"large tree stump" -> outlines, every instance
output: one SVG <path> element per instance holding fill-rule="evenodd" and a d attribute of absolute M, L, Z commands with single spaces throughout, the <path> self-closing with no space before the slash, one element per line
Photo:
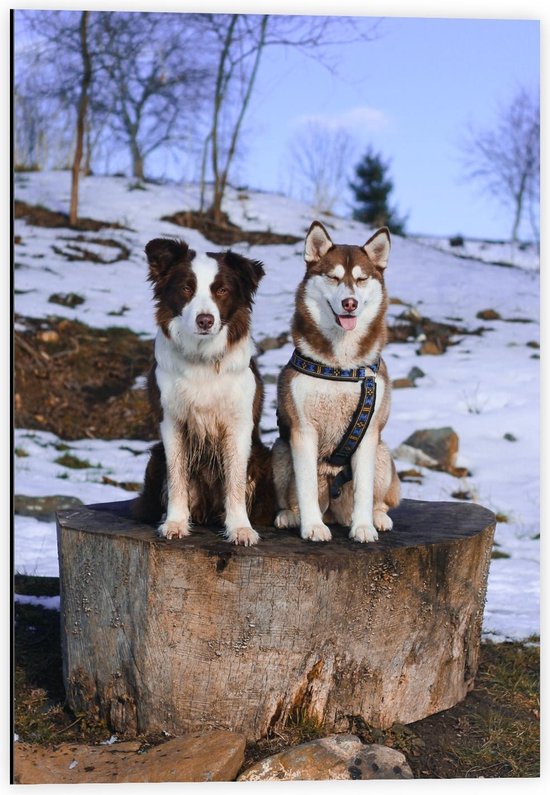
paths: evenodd
<path fill-rule="evenodd" d="M 351 543 L 344 528 L 334 528 L 334 540 L 327 544 L 302 541 L 297 532 L 260 528 L 261 543 L 253 547 L 235 547 L 224 541 L 214 528 L 197 528 L 191 537 L 167 542 L 156 537 L 153 528 L 129 519 L 129 501 L 60 512 L 58 518 L 64 675 L 69 705 L 76 711 L 97 710 L 115 731 L 131 734 L 166 731 L 174 735 L 206 728 L 228 728 L 258 739 L 292 719 L 316 718 L 327 731 L 347 731 L 357 718 L 379 728 L 412 722 L 458 703 L 472 686 L 477 667 L 481 626 L 495 519 L 493 513 L 478 505 L 404 500 L 392 513 L 395 528 L 372 544 Z"/>

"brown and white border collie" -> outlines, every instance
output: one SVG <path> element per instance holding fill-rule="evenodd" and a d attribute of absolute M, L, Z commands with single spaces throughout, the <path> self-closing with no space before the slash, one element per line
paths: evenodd
<path fill-rule="evenodd" d="M 278 382 L 278 405 L 280 436 L 273 447 L 273 475 L 280 509 L 275 522 L 277 527 L 301 527 L 301 536 L 312 541 L 329 541 L 331 533 L 325 522 L 333 521 L 351 527 L 350 538 L 362 543 L 377 540 L 377 530 L 391 530 L 392 522 L 386 511 L 399 503 L 399 482 L 389 450 L 380 437 L 388 418 L 390 403 L 390 383 L 385 363 L 381 359 L 376 379 L 376 402 L 370 425 L 351 459 L 352 481 L 348 481 L 337 499 L 330 497 L 329 485 L 341 468 L 326 462 L 342 439 L 359 401 L 360 383 L 328 380 L 297 371 L 289 364 L 282 370 Z M 384 281 L 384 274 L 390 250 L 390 235 L 387 228 L 380 229 L 363 245 L 334 245 L 322 223 L 313 222 L 305 242 L 306 273 L 297 290 L 292 329 L 294 344 L 303 356 L 329 367 L 358 368 L 377 362 L 386 340 L 385 316 L 388 302 Z"/>
<path fill-rule="evenodd" d="M 269 511 L 270 454 L 260 440 L 259 425 L 263 400 L 262 384 L 253 359 L 254 348 L 250 333 L 251 309 L 255 292 L 264 273 L 262 264 L 231 252 L 196 254 L 185 242 L 168 239 L 153 239 L 145 249 L 149 265 L 149 280 L 153 283 L 158 331 L 155 343 L 155 362 L 149 377 L 149 397 L 159 423 L 162 442 L 153 447 L 146 473 L 143 491 L 133 509 L 134 516 L 144 521 L 157 522 L 166 514 L 157 534 L 168 539 L 189 536 L 191 525 L 222 521 L 225 526 L 224 536 L 234 544 L 249 545 L 257 543 L 259 536 L 250 523 L 249 510 L 256 507 L 256 522 L 271 524 L 272 515 L 262 516 L 262 507 Z"/>

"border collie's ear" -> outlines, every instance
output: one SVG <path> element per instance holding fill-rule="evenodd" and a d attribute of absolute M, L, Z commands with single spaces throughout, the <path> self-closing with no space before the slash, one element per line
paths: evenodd
<path fill-rule="evenodd" d="M 183 241 L 161 238 L 150 240 L 145 247 L 145 251 L 149 265 L 149 277 L 151 281 L 156 281 L 165 276 L 173 265 L 183 260 L 187 257 L 189 250 L 188 245 Z"/>
<path fill-rule="evenodd" d="M 323 225 L 318 221 L 314 221 L 311 225 L 307 234 L 305 243 L 304 258 L 308 266 L 317 263 L 334 245 L 328 233 Z"/>
<path fill-rule="evenodd" d="M 227 265 L 238 273 L 242 277 L 243 277 L 249 293 L 251 297 L 255 294 L 260 281 L 265 274 L 263 265 L 260 261 L 249 259 L 229 250 L 223 255 Z"/>
<path fill-rule="evenodd" d="M 382 270 L 386 268 L 388 261 L 391 245 L 390 230 L 386 227 L 382 227 L 376 231 L 363 247 L 363 249 L 373 264 L 378 268 Z"/>

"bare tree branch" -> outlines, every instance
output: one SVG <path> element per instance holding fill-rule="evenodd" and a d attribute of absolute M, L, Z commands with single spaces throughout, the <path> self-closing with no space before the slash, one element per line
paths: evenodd
<path fill-rule="evenodd" d="M 538 96 L 534 96 L 526 88 L 520 88 L 510 104 L 499 108 L 495 128 L 480 130 L 470 124 L 458 146 L 461 151 L 465 177 L 477 183 L 483 191 L 512 210 L 511 241 L 517 243 L 520 226 L 528 213 L 534 233 L 538 237 L 538 225 L 536 220 L 540 191 L 540 105 Z"/>
<path fill-rule="evenodd" d="M 342 200 L 348 186 L 350 166 L 354 159 L 357 145 L 350 134 L 343 128 L 331 128 L 323 126 L 317 122 L 310 121 L 302 126 L 290 143 L 289 169 L 294 183 L 292 190 L 297 190 L 300 198 L 313 204 L 317 212 L 333 212 L 338 202 Z"/>

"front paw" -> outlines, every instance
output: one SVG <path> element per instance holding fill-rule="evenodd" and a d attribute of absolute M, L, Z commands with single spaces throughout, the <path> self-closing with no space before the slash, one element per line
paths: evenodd
<path fill-rule="evenodd" d="M 248 527 L 239 527 L 234 529 L 226 528 L 224 535 L 227 540 L 237 545 L 250 546 L 257 544 L 260 539 L 259 535 L 252 527 Z"/>
<path fill-rule="evenodd" d="M 386 512 L 381 510 L 374 510 L 374 525 L 378 531 L 384 532 L 393 529 L 393 523 L 392 519 L 388 516 Z"/>
<path fill-rule="evenodd" d="M 157 532 L 158 535 L 167 539 L 168 540 L 175 538 L 183 538 L 190 535 L 189 525 L 187 521 L 179 521 L 167 520 L 158 527 Z"/>
<path fill-rule="evenodd" d="M 301 537 L 304 539 L 314 541 L 330 541 L 332 537 L 330 529 L 322 523 L 307 526 L 301 528 Z"/>
<path fill-rule="evenodd" d="M 378 534 L 374 526 L 370 524 L 358 524 L 352 526 L 349 536 L 350 539 L 362 543 L 372 542 L 378 540 Z"/>
<path fill-rule="evenodd" d="M 289 510 L 280 510 L 275 519 L 274 526 L 279 529 L 300 527 L 300 516 L 297 511 Z"/>

